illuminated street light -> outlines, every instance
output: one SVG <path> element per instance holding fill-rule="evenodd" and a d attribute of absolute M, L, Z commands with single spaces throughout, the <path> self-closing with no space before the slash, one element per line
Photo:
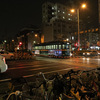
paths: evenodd
<path fill-rule="evenodd" d="M 37 37 L 37 34 L 35 34 L 35 37 Z"/>
<path fill-rule="evenodd" d="M 81 8 L 82 6 L 82 8 L 86 8 L 86 4 L 82 4 Z"/>
<path fill-rule="evenodd" d="M 73 9 L 71 9 L 71 12 L 74 13 L 76 11 Z"/>
<path fill-rule="evenodd" d="M 69 41 L 68 37 L 66 40 Z"/>
<path fill-rule="evenodd" d="M 80 36 L 79 31 L 80 33 L 79 22 L 79 8 L 77 9 L 77 13 L 78 25 L 78 52 L 80 49 Z M 86 4 L 82 4 L 81 8 L 86 8 Z M 73 9 L 71 9 L 71 12 L 74 13 L 76 11 Z"/>
<path fill-rule="evenodd" d="M 4 40 L 5 43 L 8 41 Z"/>
<path fill-rule="evenodd" d="M 11 41 L 14 42 L 14 40 Z"/>

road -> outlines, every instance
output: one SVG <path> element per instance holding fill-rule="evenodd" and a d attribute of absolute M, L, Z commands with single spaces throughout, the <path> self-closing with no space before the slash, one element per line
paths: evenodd
<path fill-rule="evenodd" d="M 42 72 L 46 74 L 46 75 L 51 74 L 53 74 L 57 72 L 61 73 L 65 73 L 68 70 L 72 69 L 79 70 L 79 69 L 82 70 L 87 70 L 92 68 L 96 68 L 100 66 L 100 61 L 99 57 L 89 58 L 78 58 L 62 59 L 51 58 L 41 57 L 37 57 L 36 60 L 19 60 L 7 61 L 8 67 L 9 67 L 7 71 L 7 72 L 4 73 L 0 75 L 1 77 L 0 76 L 0 81 L 3 81 L 8 80 L 12 78 L 21 77 L 21 76 L 28 77 L 35 76 L 37 73 Z"/>

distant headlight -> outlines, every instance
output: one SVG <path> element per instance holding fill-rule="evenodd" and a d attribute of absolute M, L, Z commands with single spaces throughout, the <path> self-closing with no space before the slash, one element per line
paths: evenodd
<path fill-rule="evenodd" d="M 71 56 L 74 54 L 70 53 L 70 57 Z"/>
<path fill-rule="evenodd" d="M 90 53 L 87 53 L 87 55 L 90 55 Z"/>
<path fill-rule="evenodd" d="M 100 55 L 100 53 L 97 54 Z"/>
<path fill-rule="evenodd" d="M 82 54 L 85 55 L 85 53 Z"/>

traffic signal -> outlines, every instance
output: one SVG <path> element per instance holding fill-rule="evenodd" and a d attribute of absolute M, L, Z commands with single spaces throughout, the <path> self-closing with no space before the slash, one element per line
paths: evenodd
<path fill-rule="evenodd" d="M 22 42 L 19 42 L 19 46 L 23 45 L 22 44 Z"/>
<path fill-rule="evenodd" d="M 75 43 L 74 46 L 77 47 L 78 45 L 78 43 Z"/>

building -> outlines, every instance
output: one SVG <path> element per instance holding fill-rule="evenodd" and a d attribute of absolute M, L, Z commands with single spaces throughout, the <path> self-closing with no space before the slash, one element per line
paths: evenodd
<path fill-rule="evenodd" d="M 57 19 L 66 21 L 71 20 L 72 20 L 76 21 L 77 17 L 75 17 L 76 15 L 76 13 L 74 13 L 74 17 L 70 12 L 70 8 L 67 6 L 63 4 L 57 3 L 45 2 L 44 4 L 43 2 L 42 9 L 42 23 L 50 23 L 56 20 Z"/>
<path fill-rule="evenodd" d="M 22 50 L 31 50 L 33 45 L 36 44 L 41 43 L 41 33 L 40 29 L 29 28 L 25 28 L 21 30 L 19 34 L 17 34 L 17 36 L 18 44 L 17 49 Z"/>
<path fill-rule="evenodd" d="M 42 20 L 43 28 L 42 32 L 44 36 L 44 42 L 54 41 L 59 40 L 66 40 L 66 39 L 72 42 L 72 47 L 75 47 L 75 43 L 76 45 L 78 41 L 78 32 L 77 34 L 78 28 L 78 24 L 77 13 L 77 9 L 75 13 L 71 13 L 70 10 L 71 7 L 68 6 L 66 2 L 66 6 L 65 4 L 56 3 L 46 2 L 42 4 Z M 100 38 L 100 34 L 99 36 L 98 31 L 91 31 L 96 29 L 97 27 L 98 29 L 97 7 L 94 6 L 97 5 L 97 0 L 96 1 L 95 3 L 93 0 L 94 4 L 89 0 L 87 3 L 88 9 L 83 9 L 85 10 L 80 9 L 79 21 L 80 31 L 80 46 L 84 48 L 88 46 L 96 45 Z M 91 7 L 96 7 L 93 10 L 94 12 L 89 11 L 93 8 Z M 100 11 L 100 5 L 99 7 L 99 13 Z M 89 28 L 91 30 L 88 33 Z M 100 0 L 99 1 L 99 6 L 100 4 Z M 99 19 L 99 24 L 100 22 L 100 18 Z M 72 4 L 74 7 L 76 6 Z M 99 16 L 100 17 L 100 13 Z M 81 33 L 82 31 L 82 35 Z M 94 14 L 96 15 L 93 15 Z"/>
<path fill-rule="evenodd" d="M 100 0 L 98 0 L 98 9 L 99 15 L 98 13 L 99 19 L 99 42 L 100 40 Z"/>
<path fill-rule="evenodd" d="M 74 37 L 73 35 L 75 34 L 73 33 L 77 31 L 77 17 L 76 13 L 72 14 L 71 15 L 70 9 L 69 7 L 63 4 L 57 3 L 45 2 L 44 4 L 43 2 L 42 9 L 42 32 L 44 36 L 44 42 L 48 42 L 52 41 L 61 40 L 69 39 L 71 42 L 72 37 Z"/>

